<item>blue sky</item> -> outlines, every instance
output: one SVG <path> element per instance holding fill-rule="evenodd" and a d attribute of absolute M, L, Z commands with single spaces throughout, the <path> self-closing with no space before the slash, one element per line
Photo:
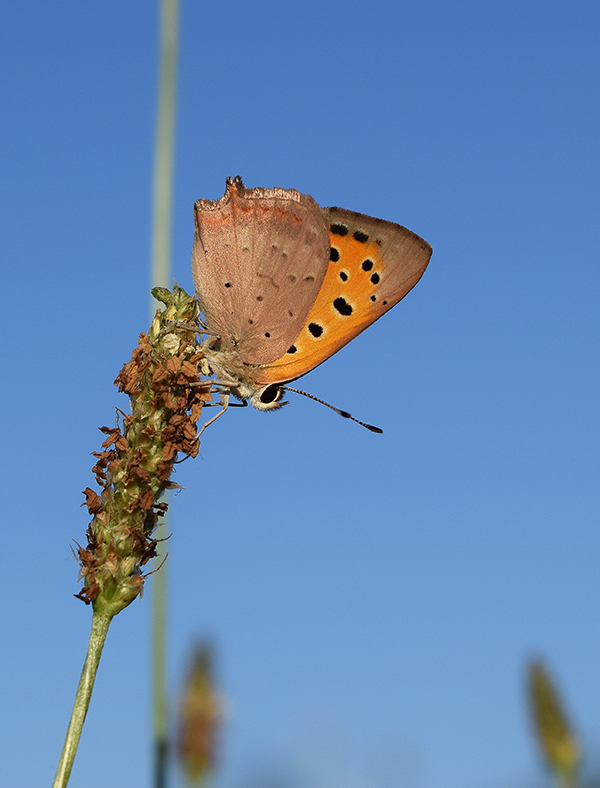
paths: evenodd
<path fill-rule="evenodd" d="M 600 228 L 598 4 L 590 2 L 274 2 L 184 3 L 182 7 L 173 252 L 174 277 L 189 290 L 194 200 L 221 196 L 226 176 L 240 174 L 249 186 L 298 188 L 324 205 L 337 205 L 404 224 L 433 244 L 434 256 L 422 281 L 400 305 L 303 381 L 301 387 L 385 429 L 376 436 L 299 397 L 278 414 L 233 409 L 204 435 L 200 456 L 179 466 L 176 480 L 186 488 L 171 501 L 169 667 L 175 693 L 195 637 L 213 637 L 227 710 L 216 787 L 323 788 L 496 788 L 544 785 L 524 704 L 524 664 L 533 655 L 548 659 L 588 748 L 588 769 L 599 763 L 600 731 L 598 313 Z M 148 322 L 150 218 L 157 61 L 156 8 L 144 1 L 47 4 L 36 0 L 6 7 L 1 28 L 0 251 L 4 272 L 3 507 L 0 784 L 18 788 L 51 784 L 89 634 L 90 611 L 72 596 L 79 589 L 70 540 L 83 540 L 88 517 L 80 506 L 103 425 L 128 403 L 111 384 Z M 150 578 L 145 596 L 114 620 L 71 782 L 73 786 L 150 785 L 149 638 Z"/>

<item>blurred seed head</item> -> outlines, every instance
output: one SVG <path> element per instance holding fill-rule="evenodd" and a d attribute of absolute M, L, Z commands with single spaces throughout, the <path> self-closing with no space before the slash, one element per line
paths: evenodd
<path fill-rule="evenodd" d="M 540 661 L 534 661 L 528 665 L 528 684 L 531 714 L 537 739 L 542 756 L 547 766 L 559 776 L 572 783 L 579 768 L 581 757 L 581 745 L 567 717 L 565 710 L 547 667 Z"/>
<path fill-rule="evenodd" d="M 206 781 L 215 768 L 218 735 L 222 717 L 222 703 L 215 683 L 213 666 L 214 660 L 213 648 L 209 643 L 203 643 L 194 648 L 189 671 L 180 702 L 179 719 L 178 753 L 181 767 L 190 784 L 199 784 Z"/>

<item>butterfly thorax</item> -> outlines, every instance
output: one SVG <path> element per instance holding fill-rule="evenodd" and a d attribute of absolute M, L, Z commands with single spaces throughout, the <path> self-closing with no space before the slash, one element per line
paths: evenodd
<path fill-rule="evenodd" d="M 279 408 L 283 404 L 281 401 L 283 394 L 277 385 L 266 385 L 256 382 L 256 376 L 259 371 L 260 367 L 243 362 L 235 345 L 235 340 L 230 341 L 230 347 L 224 349 L 222 338 L 214 337 L 206 341 L 203 346 L 204 355 L 213 373 L 218 379 L 217 386 L 224 392 L 244 401 L 249 400 L 251 405 L 260 410 L 270 410 Z"/>

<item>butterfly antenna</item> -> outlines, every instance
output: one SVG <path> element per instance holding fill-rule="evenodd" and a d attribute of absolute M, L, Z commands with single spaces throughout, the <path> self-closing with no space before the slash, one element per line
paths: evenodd
<path fill-rule="evenodd" d="M 383 433 L 383 430 L 375 426 L 363 422 L 351 416 L 351 414 L 346 411 L 339 409 L 323 400 L 311 394 L 295 388 L 287 386 L 280 386 L 281 389 L 299 394 L 316 401 L 331 409 L 343 417 L 351 420 L 371 431 L 377 433 Z"/>

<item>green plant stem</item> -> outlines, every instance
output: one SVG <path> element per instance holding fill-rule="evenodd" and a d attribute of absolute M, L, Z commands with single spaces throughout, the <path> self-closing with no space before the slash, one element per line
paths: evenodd
<path fill-rule="evenodd" d="M 556 788 L 577 788 L 577 782 L 575 770 L 573 770 L 566 774 L 564 773 L 558 773 L 556 777 Z"/>
<path fill-rule="evenodd" d="M 169 287 L 171 283 L 171 226 L 173 203 L 173 179 L 175 146 L 176 88 L 178 53 L 179 0 L 160 0 L 160 50 L 154 182 L 151 286 Z M 152 680 L 153 702 L 154 775 L 153 783 L 156 788 L 165 788 L 167 781 L 167 726 L 166 645 L 167 587 L 166 568 L 157 573 L 153 590 L 153 627 L 152 646 L 153 676 Z M 150 318 L 154 317 L 157 304 L 155 298 L 150 298 Z M 155 535 L 159 539 L 166 535 L 166 527 L 162 524 Z"/>
<path fill-rule="evenodd" d="M 178 29 L 179 7 L 178 0 L 160 0 L 160 41 L 159 86 L 157 112 L 152 231 L 152 257 L 151 278 L 152 286 L 170 287 L 171 281 L 171 228 L 173 196 L 174 144 L 175 132 L 176 98 L 176 84 L 178 53 Z M 151 298 L 150 311 L 152 320 L 156 307 L 156 302 Z"/>
<path fill-rule="evenodd" d="M 154 788 L 165 788 L 166 784 L 168 744 L 168 718 L 166 676 L 166 643 L 167 575 L 168 575 L 166 562 L 155 575 L 152 591 L 152 616 L 153 620 L 152 635 L 152 653 L 153 657 L 152 676 L 154 724 Z M 157 528 L 154 535 L 159 540 L 168 537 L 165 521 L 166 516 Z M 161 559 L 160 554 L 157 560 Z"/>
<path fill-rule="evenodd" d="M 98 666 L 109 627 L 113 614 L 104 610 L 93 613 L 91 632 L 88 643 L 88 649 L 76 694 L 72 713 L 54 782 L 52 788 L 66 788 L 75 757 L 82 729 L 89 706 Z"/>

